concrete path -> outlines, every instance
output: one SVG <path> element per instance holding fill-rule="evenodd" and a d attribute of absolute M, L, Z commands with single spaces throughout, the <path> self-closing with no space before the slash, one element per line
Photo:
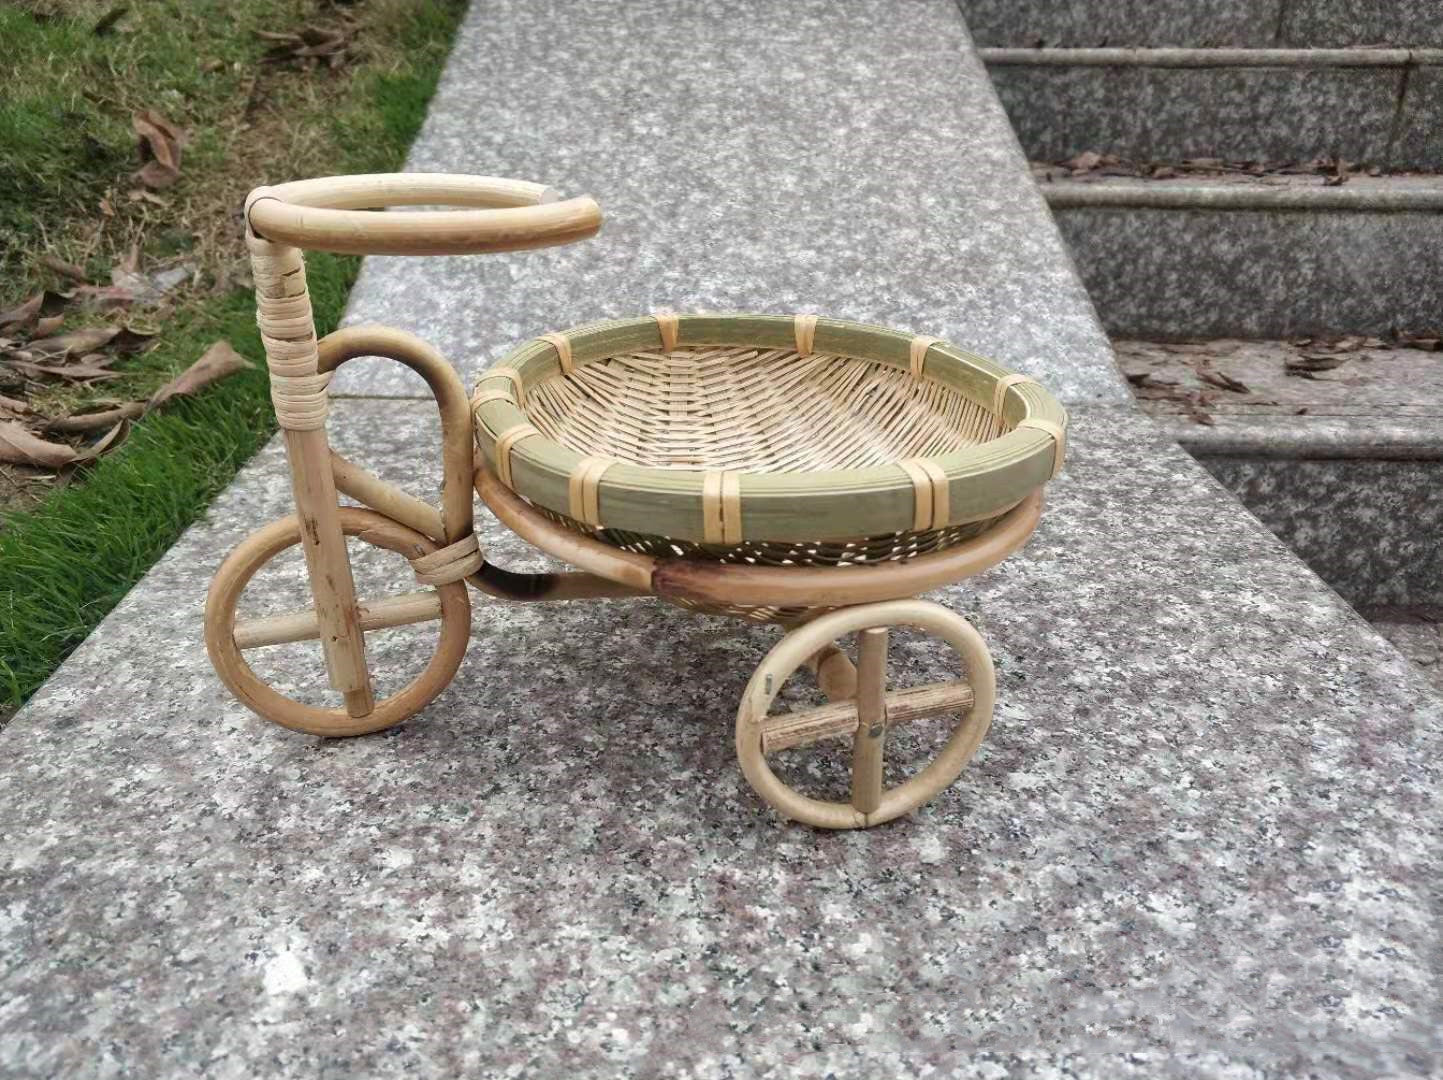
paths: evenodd
<path fill-rule="evenodd" d="M 1074 449 L 1034 543 L 1000 568 L 937 597 L 981 623 L 999 661 L 1001 702 L 992 732 L 963 780 L 911 820 L 861 834 L 823 834 L 777 821 L 744 786 L 730 748 L 735 701 L 773 634 L 648 603 L 477 608 L 472 651 L 455 684 L 417 720 L 385 736 L 328 743 L 265 725 L 226 697 L 200 651 L 200 606 L 209 572 L 232 543 L 289 507 L 280 451 L 270 446 L 0 736 L 0 1077 L 442 1076 L 1427 1076 L 1437 1063 L 1439 774 L 1443 709 L 1407 664 L 1132 406 L 953 6 L 945 2 L 682 5 L 677 4 L 475 5 L 411 164 L 532 177 L 596 193 L 612 215 L 602 239 L 573 249 L 485 259 L 369 262 L 351 312 L 421 330 L 470 373 L 515 339 L 593 317 L 660 307 L 817 310 L 946 335 L 1039 375 L 1073 408 Z M 346 382 L 331 424 L 337 446 L 421 495 L 434 489 L 435 410 L 380 370 Z M 372 635 L 376 665 L 398 671 L 424 661 L 425 630 Z M 273 651 L 267 673 L 284 689 L 315 684 L 317 657 L 298 647 Z M 500 565 L 539 567 L 541 558 L 487 519 L 487 551 Z M 295 562 L 256 584 L 256 604 L 293 605 L 301 575 Z M 363 592 L 403 590 L 397 561 L 360 568 Z M 932 654 L 918 650 L 907 678 L 928 678 Z"/>

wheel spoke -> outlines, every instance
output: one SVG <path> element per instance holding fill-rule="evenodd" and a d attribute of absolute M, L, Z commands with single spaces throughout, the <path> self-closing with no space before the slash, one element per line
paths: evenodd
<path fill-rule="evenodd" d="M 767 756 L 782 750 L 808 746 L 822 739 L 854 735 L 858 725 L 855 699 L 850 699 L 821 706 L 769 716 L 761 727 L 762 750 Z M 957 680 L 925 685 L 889 693 L 886 697 L 886 726 L 889 730 L 900 725 L 937 716 L 964 712 L 972 708 L 975 698 L 972 688 L 966 681 Z"/>
<path fill-rule="evenodd" d="M 362 632 L 435 620 L 442 616 L 441 597 L 433 590 L 425 590 L 358 604 L 359 624 Z M 237 622 L 234 627 L 234 637 L 237 646 L 243 650 L 279 644 L 318 639 L 321 634 L 315 608 L 302 611 Z"/>
<path fill-rule="evenodd" d="M 889 631 L 885 628 L 861 630 L 858 635 L 857 695 L 856 699 L 857 725 L 853 745 L 851 798 L 852 806 L 861 813 L 871 813 L 880 806 L 883 788 L 883 753 L 886 725 L 886 672 Z"/>

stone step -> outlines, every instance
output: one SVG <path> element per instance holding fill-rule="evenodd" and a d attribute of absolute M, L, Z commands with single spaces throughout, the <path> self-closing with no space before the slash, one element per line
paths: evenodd
<path fill-rule="evenodd" d="M 1372 625 L 1418 668 L 1439 692 L 1443 694 L 1443 614 L 1435 610 L 1380 608 L 1362 612 Z"/>
<path fill-rule="evenodd" d="M 1284 341 L 1215 340 L 1184 342 L 1114 340 L 1116 361 L 1143 407 L 1328 583 L 1355 606 L 1443 610 L 1443 479 L 1443 353 L 1434 339 L 1417 348 L 1356 334 L 1338 338 L 1303 338 Z"/>
<path fill-rule="evenodd" d="M 1443 176 L 1349 176 L 1345 183 L 1317 175 L 1249 174 L 1180 175 L 1165 179 L 1106 175 L 1106 169 L 1081 175 L 1040 166 L 1034 171 L 1104 323 L 1115 336 L 1168 338 L 1228 336 L 1258 338 L 1356 332 L 1382 336 L 1431 333 L 1443 325 L 1437 282 L 1443 279 Z"/>
<path fill-rule="evenodd" d="M 1145 160 L 1227 156 L 1236 159 L 1280 161 L 1330 156 L 1392 169 L 1431 169 L 1443 164 L 1443 132 L 1434 121 L 1443 109 L 1443 49 L 1409 48 L 1278 49 L 1118 48 L 1072 49 L 992 48 L 980 50 L 1025 151 L 1034 159 L 1059 161 L 1090 150 Z"/>
<path fill-rule="evenodd" d="M 1436 0 L 1388 0 L 1382 3 L 1353 0 L 1177 0 L 1164 5 L 1156 0 L 1068 0 L 1061 2 L 1002 0 L 960 0 L 960 5 L 977 46 L 1163 46 L 1342 47 L 1358 45 L 1443 45 L 1443 23 Z"/>

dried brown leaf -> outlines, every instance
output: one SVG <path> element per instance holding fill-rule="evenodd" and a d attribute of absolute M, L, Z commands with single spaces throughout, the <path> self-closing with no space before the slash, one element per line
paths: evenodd
<path fill-rule="evenodd" d="M 42 294 L 36 294 L 15 307 L 0 313 L 0 329 L 23 328 L 33 323 L 39 314 L 43 298 Z"/>
<path fill-rule="evenodd" d="M 211 345 L 200 358 L 184 372 L 156 392 L 149 401 L 149 408 L 155 408 L 176 397 L 192 395 L 205 387 L 252 365 L 225 340 L 219 340 Z"/>
<path fill-rule="evenodd" d="M 38 260 L 42 265 L 56 273 L 82 284 L 88 283 L 88 277 L 83 269 L 76 265 L 51 254 L 47 253 L 39 256 Z"/>
<path fill-rule="evenodd" d="M 104 310 L 128 305 L 134 302 L 135 296 L 124 287 L 113 286 L 83 286 L 76 290 L 74 295 L 86 307 L 98 310 Z"/>
<path fill-rule="evenodd" d="M 0 395 L 0 414 L 5 414 L 12 418 L 29 415 L 31 411 L 29 404 L 25 401 Z"/>
<path fill-rule="evenodd" d="M 98 353 L 79 361 L 63 365 L 41 364 L 28 361 L 10 359 L 6 361 L 10 368 L 31 378 L 55 377 L 74 382 L 88 382 L 121 377 L 121 373 L 108 370 L 113 359 Z"/>
<path fill-rule="evenodd" d="M 132 125 L 138 139 L 138 146 L 142 167 L 134 176 L 148 188 L 157 189 L 169 187 L 179 178 L 182 146 L 184 139 L 184 133 L 154 109 L 133 114 Z"/>
<path fill-rule="evenodd" d="M 138 419 L 146 410 L 145 404 L 140 402 L 127 402 L 119 406 L 101 411 L 76 415 L 55 419 L 45 425 L 48 430 L 66 433 L 74 433 L 92 431 L 110 427 L 122 421 Z"/>
<path fill-rule="evenodd" d="M 75 464 L 84 464 L 94 460 L 119 444 L 128 430 L 129 425 L 127 420 L 121 420 L 95 442 L 82 449 L 77 455 Z"/>
<path fill-rule="evenodd" d="M 61 468 L 75 463 L 78 456 L 76 451 L 70 446 L 45 440 L 33 434 L 21 424 L 14 421 L 0 421 L 0 462 L 43 468 Z"/>
<path fill-rule="evenodd" d="M 1285 361 L 1285 371 L 1287 375 L 1311 379 L 1317 373 L 1336 369 L 1349 361 L 1348 355 L 1330 354 L 1305 354 L 1299 357 Z"/>
<path fill-rule="evenodd" d="M 129 191 L 127 197 L 132 202 L 146 202 L 164 208 L 170 205 L 169 201 L 149 190 L 140 188 Z"/>
<path fill-rule="evenodd" d="M 36 337 L 48 337 L 56 333 L 63 326 L 64 316 L 58 315 L 37 319 L 33 332 Z"/>
<path fill-rule="evenodd" d="M 93 28 L 93 33 L 98 36 L 103 36 L 112 31 L 116 24 L 129 10 L 129 5 L 116 5 L 106 12 L 97 22 Z"/>
<path fill-rule="evenodd" d="M 1410 332 L 1397 332 L 1395 336 L 1395 341 L 1400 347 L 1425 350 L 1426 351 L 1443 351 L 1443 338 L 1436 334 L 1422 334 Z M 0 318 L 2 324 L 4 318 Z"/>
<path fill-rule="evenodd" d="M 75 293 L 60 293 L 46 290 L 33 296 L 15 307 L 0 313 L 0 332 L 12 332 L 25 329 L 33 325 L 38 319 L 56 315 L 63 311 Z"/>
<path fill-rule="evenodd" d="M 1207 366 L 1200 365 L 1195 369 L 1199 378 L 1208 383 L 1231 392 L 1246 394 L 1251 393 L 1250 388 L 1242 382 L 1225 373 L 1217 371 Z"/>
<path fill-rule="evenodd" d="M 87 353 L 104 347 L 112 342 L 122 331 L 121 326 L 85 328 L 58 335 L 36 339 L 29 342 L 25 348 L 38 357 L 51 357 Z"/>

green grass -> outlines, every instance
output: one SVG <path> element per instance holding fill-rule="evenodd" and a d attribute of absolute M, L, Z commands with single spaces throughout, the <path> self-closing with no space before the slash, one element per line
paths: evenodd
<path fill-rule="evenodd" d="M 120 170 L 134 169 L 129 128 L 109 126 L 143 97 L 187 103 L 183 121 L 196 132 L 184 163 L 188 177 L 177 203 L 224 206 L 233 189 L 309 174 L 319 159 L 334 173 L 398 169 L 422 120 L 464 4 L 459 0 L 362 0 L 356 11 L 384 29 L 384 43 L 348 76 L 344 94 L 299 81 L 279 86 L 295 145 L 283 145 L 261 175 L 191 172 L 192 161 L 246 165 L 245 141 L 225 135 L 226 109 L 237 109 L 235 79 L 195 79 L 203 58 L 253 64 L 260 49 L 252 34 L 257 25 L 289 29 L 281 17 L 307 8 L 300 0 L 238 0 L 232 3 L 177 1 L 133 6 L 168 28 L 165 33 L 96 37 L 89 30 L 109 4 L 67 3 L 68 17 L 36 19 L 22 10 L 0 8 L 0 36 L 11 59 L 24 61 L 26 86 L 0 101 L 0 227 L 7 232 L 5 292 L 24 276 L 16 270 L 39 239 L 73 235 Z M 213 341 L 225 337 L 258 366 L 150 416 L 136 426 L 123 446 L 30 509 L 0 516 L 0 700 L 16 706 L 28 697 L 195 519 L 274 430 L 250 293 L 237 289 L 222 296 L 197 295 L 184 301 L 163 328 L 156 347 L 136 360 L 132 378 L 157 383 L 188 365 Z M 319 333 L 335 328 L 359 264 L 355 258 L 310 255 L 308 273 Z M 120 71 L 130 82 L 119 110 L 94 88 L 97 71 Z M 146 233 L 146 245 L 174 243 L 158 230 Z M 25 289 L 45 281 L 31 276 Z"/>

